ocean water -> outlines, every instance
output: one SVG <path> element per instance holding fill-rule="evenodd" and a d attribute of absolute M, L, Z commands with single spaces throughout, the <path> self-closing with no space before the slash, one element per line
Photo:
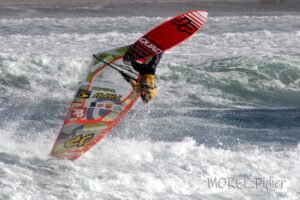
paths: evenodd
<path fill-rule="evenodd" d="M 227 16 L 209 16 L 207 23 L 199 33 L 179 46 L 165 53 L 157 71 L 159 92 L 154 101 L 145 107 L 140 100 L 119 125 L 86 154 L 74 162 L 52 159 L 49 154 L 62 124 L 69 104 L 75 93 L 79 81 L 84 78 L 93 53 L 132 43 L 153 27 L 166 20 L 169 17 L 133 16 L 116 16 L 104 17 L 86 16 L 32 17 L 0 18 L 0 178 L 0 199 L 24 200 L 93 199 L 125 199 L 248 200 L 257 199 L 296 200 L 300 199 L 300 28 L 300 15 L 286 13 L 267 15 L 261 13 L 257 15 L 232 14 Z"/>

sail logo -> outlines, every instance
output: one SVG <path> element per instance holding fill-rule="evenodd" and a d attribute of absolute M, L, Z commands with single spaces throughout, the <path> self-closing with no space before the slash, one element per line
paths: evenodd
<path fill-rule="evenodd" d="M 77 94 L 76 97 L 81 98 L 89 98 L 90 97 L 91 91 L 80 89 Z"/>
<path fill-rule="evenodd" d="M 86 114 L 87 109 L 88 108 L 84 107 L 75 108 L 77 107 L 73 108 L 72 107 L 71 114 L 71 118 L 84 118 Z"/>
<path fill-rule="evenodd" d="M 93 132 L 92 134 L 83 135 L 83 134 L 78 135 L 71 139 L 65 142 L 64 145 L 67 148 L 71 148 L 76 147 L 74 148 L 82 147 L 86 145 L 88 141 L 94 137 L 94 136 Z"/>
<path fill-rule="evenodd" d="M 97 94 L 94 94 L 92 98 L 103 99 L 107 100 L 118 101 L 120 100 L 122 96 L 121 95 L 113 94 L 99 93 L 95 93 Z"/>
<path fill-rule="evenodd" d="M 116 93 L 115 89 L 107 88 L 96 87 L 92 87 L 92 90 L 94 90 L 108 92 Z"/>
<path fill-rule="evenodd" d="M 162 50 L 150 41 L 145 38 L 141 38 L 140 40 L 139 38 L 139 42 L 143 44 L 154 52 L 154 53 L 159 54 L 163 52 Z"/>

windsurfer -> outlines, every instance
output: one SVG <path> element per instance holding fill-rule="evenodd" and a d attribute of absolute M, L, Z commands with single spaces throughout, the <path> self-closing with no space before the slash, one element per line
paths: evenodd
<path fill-rule="evenodd" d="M 123 76 L 127 82 L 128 81 L 135 90 L 141 95 L 142 101 L 146 104 L 152 99 L 156 96 L 157 92 L 156 79 L 155 74 L 157 66 L 159 62 L 162 57 L 162 54 L 159 54 L 152 57 L 151 60 L 142 64 L 137 61 L 131 61 L 131 64 L 136 71 L 140 73 L 140 80 L 136 81 L 129 77 L 125 75 L 123 75 Z"/>

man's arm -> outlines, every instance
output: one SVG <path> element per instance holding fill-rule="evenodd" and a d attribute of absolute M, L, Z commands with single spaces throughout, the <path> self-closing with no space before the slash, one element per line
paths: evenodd
<path fill-rule="evenodd" d="M 137 82 L 136 81 L 131 78 L 133 77 L 128 76 L 126 73 L 122 72 L 121 74 L 128 83 L 130 83 L 130 84 L 133 88 L 134 89 L 138 88 L 137 87 Z"/>

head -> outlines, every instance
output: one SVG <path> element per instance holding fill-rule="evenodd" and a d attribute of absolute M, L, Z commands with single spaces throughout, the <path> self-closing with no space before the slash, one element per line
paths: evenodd
<path fill-rule="evenodd" d="M 146 104 L 155 97 L 157 92 L 157 88 L 153 88 L 149 89 L 151 88 L 145 89 L 146 88 L 142 89 L 141 90 L 141 98 L 143 102 L 144 103 Z"/>
<path fill-rule="evenodd" d="M 157 92 L 157 88 L 155 82 L 155 76 L 150 74 L 147 74 L 142 76 L 139 82 L 139 88 L 142 100 L 146 105 L 151 99 L 155 97 Z"/>

